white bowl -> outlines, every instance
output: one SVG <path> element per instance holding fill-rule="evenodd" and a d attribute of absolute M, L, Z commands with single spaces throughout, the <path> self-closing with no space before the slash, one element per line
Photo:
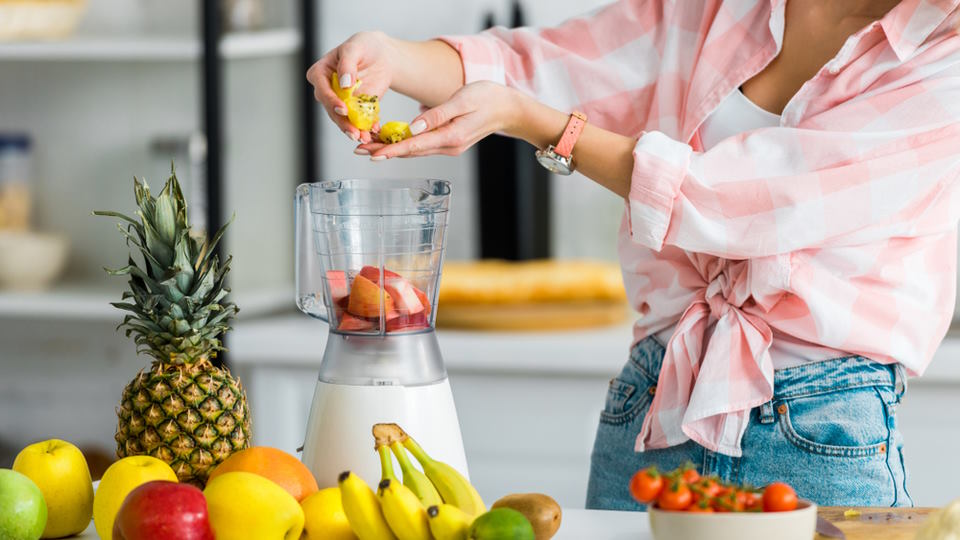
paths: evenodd
<path fill-rule="evenodd" d="M 0 231 L 0 289 L 35 290 L 46 288 L 59 276 L 66 263 L 68 251 L 68 241 L 62 236 L 29 232 Z"/>
<path fill-rule="evenodd" d="M 789 540 L 812 540 L 816 531 L 817 505 L 806 501 L 800 501 L 797 510 L 786 512 L 738 513 L 695 513 L 649 509 L 650 526 L 654 539 L 659 540 Z"/>

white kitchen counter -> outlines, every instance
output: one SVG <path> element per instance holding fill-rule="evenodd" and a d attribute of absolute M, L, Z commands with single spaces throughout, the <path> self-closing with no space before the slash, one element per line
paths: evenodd
<path fill-rule="evenodd" d="M 553 539 L 560 540 L 626 540 L 643 540 L 652 539 L 649 527 L 649 523 L 646 513 L 636 512 L 604 511 L 573 509 L 563 509 L 561 527 Z M 90 527 L 77 538 L 90 539 L 99 538 L 91 523 Z"/>
<path fill-rule="evenodd" d="M 579 330 L 568 330 L 552 332 L 490 332 L 441 329 L 437 331 L 442 353 L 450 372 L 544 373 L 574 375 L 615 375 L 627 359 L 632 336 L 632 320 L 616 326 Z M 230 357 L 232 364 L 270 365 L 288 367 L 318 367 L 327 338 L 327 324 L 299 314 L 290 314 L 276 317 L 237 322 L 229 339 Z M 960 334 L 949 335 L 936 353 L 934 360 L 922 378 L 912 381 L 918 383 L 960 383 Z"/>

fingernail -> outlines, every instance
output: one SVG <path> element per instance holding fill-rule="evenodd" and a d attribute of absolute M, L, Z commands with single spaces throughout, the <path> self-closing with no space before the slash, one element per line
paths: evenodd
<path fill-rule="evenodd" d="M 356 141 L 354 142 L 359 141 L 359 134 L 353 133 L 347 130 L 344 130 L 343 133 L 348 136 L 351 140 Z"/>
<path fill-rule="evenodd" d="M 335 107 L 334 112 L 342 116 L 346 116 L 348 113 L 346 108 L 342 107 Z"/>
<path fill-rule="evenodd" d="M 416 135 L 422 132 L 426 129 L 426 125 L 425 121 L 421 120 L 417 120 L 409 127 L 411 134 Z"/>
<path fill-rule="evenodd" d="M 369 151 L 363 148 L 356 148 L 354 151 L 355 154 L 360 155 L 369 155 L 370 153 Z"/>
<path fill-rule="evenodd" d="M 371 161 L 382 161 L 387 159 L 387 156 L 383 155 L 378 155 L 370 157 Z"/>
<path fill-rule="evenodd" d="M 346 74 L 339 78 L 339 83 L 341 88 L 347 88 L 351 86 L 352 82 L 352 77 L 350 74 Z"/>

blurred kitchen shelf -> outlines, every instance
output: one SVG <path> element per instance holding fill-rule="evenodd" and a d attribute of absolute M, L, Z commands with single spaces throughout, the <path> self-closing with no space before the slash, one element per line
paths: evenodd
<path fill-rule="evenodd" d="M 79 36 L 61 41 L 49 41 L 0 43 L 0 60 L 15 61 L 25 60 L 48 61 L 191 61 L 200 59 L 202 50 L 200 41 L 190 36 L 174 37 L 117 36 L 113 37 L 90 37 Z M 245 59 L 292 54 L 301 48 L 301 37 L 297 30 L 291 28 L 226 34 L 221 40 L 220 51 L 224 59 Z"/>
<path fill-rule="evenodd" d="M 67 283 L 46 291 L 24 292 L 0 291 L 0 318 L 78 320 L 120 322 L 123 314 L 109 303 L 120 301 L 123 289 L 100 284 L 94 285 L 86 285 L 78 283 Z M 294 294 L 292 288 L 281 287 L 240 292 L 232 294 L 232 299 L 240 308 L 240 317 L 248 319 L 271 314 L 291 309 L 294 305 Z"/>

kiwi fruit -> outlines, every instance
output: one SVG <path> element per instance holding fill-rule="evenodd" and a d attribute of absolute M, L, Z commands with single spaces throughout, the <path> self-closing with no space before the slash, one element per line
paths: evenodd
<path fill-rule="evenodd" d="M 562 515 L 561 507 L 554 499 L 547 495 L 538 493 L 524 493 L 507 495 L 496 501 L 491 508 L 511 508 L 523 514 L 531 524 L 534 530 L 536 540 L 548 540 L 554 536 L 560 527 Z"/>

